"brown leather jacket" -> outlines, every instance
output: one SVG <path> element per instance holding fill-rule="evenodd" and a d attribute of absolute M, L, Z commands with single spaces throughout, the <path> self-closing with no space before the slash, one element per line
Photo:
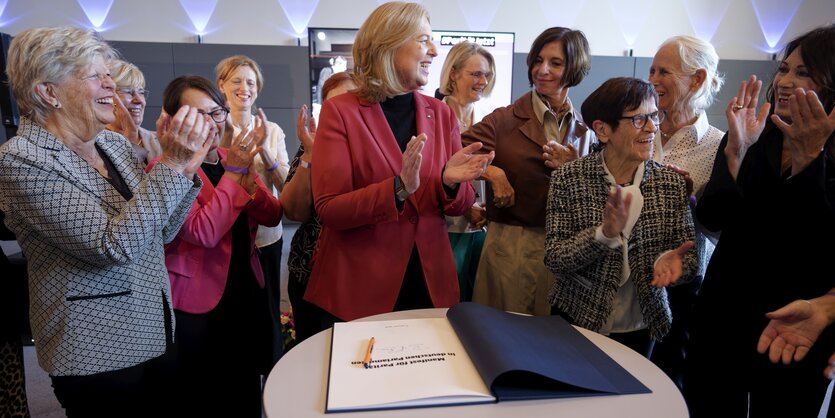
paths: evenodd
<path fill-rule="evenodd" d="M 509 182 L 515 191 L 515 205 L 511 207 L 497 208 L 493 203 L 492 187 L 486 187 L 487 216 L 490 221 L 511 225 L 534 227 L 544 227 L 548 189 L 552 170 L 544 164 L 542 147 L 547 142 L 543 127 L 535 115 L 532 103 L 532 92 L 528 92 L 506 107 L 497 109 L 461 135 L 464 147 L 474 142 L 483 142 L 483 152 L 495 151 L 496 154 L 492 164 L 504 170 Z M 576 107 L 573 111 L 574 122 L 569 125 L 564 138 L 563 145 L 572 144 L 578 151 L 580 157 L 587 155 L 596 137 L 583 121 Z"/>

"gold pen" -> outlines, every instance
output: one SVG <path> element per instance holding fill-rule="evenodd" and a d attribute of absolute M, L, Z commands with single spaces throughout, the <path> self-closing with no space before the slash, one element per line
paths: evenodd
<path fill-rule="evenodd" d="M 362 363 L 365 368 L 370 368 L 370 362 L 372 361 L 372 357 L 371 357 L 375 341 L 375 337 L 371 337 L 368 344 L 366 352 L 365 357 Z"/>

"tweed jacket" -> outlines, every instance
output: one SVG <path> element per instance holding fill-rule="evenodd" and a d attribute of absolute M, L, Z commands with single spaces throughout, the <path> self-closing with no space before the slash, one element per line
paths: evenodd
<path fill-rule="evenodd" d="M 543 227 L 545 223 L 545 210 L 552 169 L 545 166 L 542 156 L 542 146 L 548 142 L 542 125 L 537 118 L 532 103 L 532 92 L 528 92 L 507 107 L 498 108 L 461 135 L 464 147 L 474 142 L 482 142 L 484 146 L 480 152 L 496 151 L 492 165 L 504 170 L 508 180 L 515 192 L 515 205 L 511 207 L 497 208 L 493 202 L 492 187 L 486 187 L 486 199 L 487 219 L 505 224 L 530 227 Z M 590 145 L 597 142 L 596 136 L 583 122 L 579 111 L 575 107 L 572 111 L 574 121 L 568 126 L 562 145 L 573 145 L 581 157 L 589 153 Z"/>
<path fill-rule="evenodd" d="M 15 233 L 28 262 L 31 324 L 40 366 L 52 376 L 86 375 L 133 366 L 162 354 L 166 347 L 163 297 L 171 310 L 171 296 L 162 245 L 174 238 L 202 184 L 196 177 L 193 182 L 163 165 L 158 165 L 146 174 L 127 140 L 118 134 L 104 130 L 95 137 L 96 144 L 109 158 L 134 196 L 128 201 L 104 178 L 48 131 L 26 118 L 22 118 L 18 135 L 0 147 L 0 207 L 6 214 L 6 225 Z"/>
<path fill-rule="evenodd" d="M 622 247 L 611 248 L 595 239 L 595 230 L 602 224 L 603 212 L 610 188 L 600 151 L 555 169 L 551 179 L 547 211 L 545 255 L 545 264 L 556 276 L 549 300 L 582 327 L 597 331 L 604 325 L 613 309 L 613 302 L 622 277 Z M 645 164 L 644 176 L 639 187 L 644 199 L 643 208 L 628 240 L 628 255 L 631 271 L 630 279 L 634 282 L 643 318 L 653 337 L 659 340 L 669 331 L 672 318 L 665 289 L 651 286 L 654 262 L 665 251 L 675 249 L 685 241 L 694 239 L 694 227 L 688 204 L 688 197 L 683 177 L 649 159 Z M 683 271 L 678 283 L 690 282 L 698 270 L 698 257 L 692 248 L 683 259 Z"/>

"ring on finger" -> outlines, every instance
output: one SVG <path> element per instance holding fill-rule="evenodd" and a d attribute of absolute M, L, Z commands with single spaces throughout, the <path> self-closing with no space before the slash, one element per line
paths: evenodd
<path fill-rule="evenodd" d="M 744 106 L 739 104 L 735 104 L 733 107 L 733 109 L 734 111 L 742 109 Z"/>
<path fill-rule="evenodd" d="M 246 145 L 240 144 L 239 147 L 240 150 L 245 151 L 248 147 Z"/>

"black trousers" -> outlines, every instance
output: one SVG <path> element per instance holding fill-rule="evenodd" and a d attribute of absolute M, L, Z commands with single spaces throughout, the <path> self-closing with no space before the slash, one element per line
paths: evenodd
<path fill-rule="evenodd" d="M 270 319 L 270 354 L 272 363 L 270 368 L 280 359 L 284 352 L 280 318 L 281 310 L 280 306 L 281 302 L 281 291 L 280 287 L 282 251 L 283 247 L 283 238 L 276 242 L 267 246 L 258 248 L 258 256 L 264 275 L 268 314 Z M 268 375 L 269 371 L 263 375 Z"/>
<path fill-rule="evenodd" d="M 288 280 L 288 293 L 289 299 L 293 308 L 294 322 L 296 333 L 296 344 L 300 343 L 320 331 L 321 319 L 321 308 L 303 299 L 309 277 L 299 277 L 297 273 L 290 272 Z"/>
<path fill-rule="evenodd" d="M 176 402 L 175 369 L 176 371 L 175 352 L 171 339 L 171 320 L 167 304 L 165 304 L 165 313 L 167 344 L 166 352 L 162 355 L 137 365 L 123 369 L 82 376 L 50 376 L 56 398 L 64 409 L 68 418 L 83 417 L 136 417 L 165 416 L 169 414 L 168 406 Z"/>

